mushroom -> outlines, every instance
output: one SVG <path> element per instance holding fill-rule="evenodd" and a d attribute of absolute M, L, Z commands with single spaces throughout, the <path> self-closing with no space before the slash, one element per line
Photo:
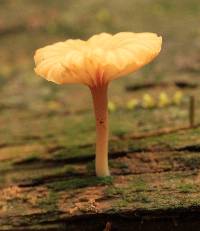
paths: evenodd
<path fill-rule="evenodd" d="M 146 93 L 145 95 L 144 93 L 143 100 L 142 104 L 143 108 L 148 108 L 146 109 L 150 108 L 148 109 L 155 107 L 155 102 L 154 98 L 150 95 Z"/>
<path fill-rule="evenodd" d="M 176 105 L 180 105 L 183 99 L 183 93 L 180 91 L 176 91 L 173 97 L 173 103 Z"/>
<path fill-rule="evenodd" d="M 138 99 L 134 99 L 134 98 L 130 100 L 126 103 L 128 104 L 126 105 L 128 110 L 132 110 L 136 108 L 139 104 L 139 103 Z"/>
<path fill-rule="evenodd" d="M 96 121 L 96 159 L 95 161 L 96 175 L 100 177 L 109 176 L 110 174 L 108 164 L 108 103 L 107 92 L 110 81 L 126 75 L 137 70 L 154 59 L 159 53 L 161 49 L 162 38 L 153 33 L 143 33 L 121 32 L 114 35 L 107 33 L 96 34 L 87 40 L 71 39 L 53 44 L 37 50 L 34 57 L 36 67 L 35 68 L 35 72 L 42 77 L 57 84 L 80 83 L 87 85 L 91 91 Z"/>
<path fill-rule="evenodd" d="M 162 108 L 168 106 L 170 104 L 170 100 L 168 96 L 165 92 L 161 92 L 159 98 L 158 107 Z"/>

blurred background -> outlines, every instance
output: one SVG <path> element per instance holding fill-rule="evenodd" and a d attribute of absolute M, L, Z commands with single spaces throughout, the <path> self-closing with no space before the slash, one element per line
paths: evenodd
<path fill-rule="evenodd" d="M 107 1 L 99 0 L 56 0 L 0 0 L 0 142 L 2 159 L 8 153 L 13 156 L 26 154 L 43 153 L 46 147 L 57 146 L 67 147 L 77 145 L 83 145 L 94 142 L 95 136 L 95 128 L 90 93 L 86 87 L 79 85 L 67 85 L 59 86 L 46 81 L 35 75 L 34 70 L 33 56 L 36 49 L 52 43 L 70 38 L 79 38 L 86 39 L 96 33 L 105 32 L 114 33 L 122 31 L 145 32 L 154 32 L 163 36 L 163 47 L 162 51 L 157 59 L 136 73 L 112 82 L 109 89 L 110 127 L 112 135 L 110 139 L 128 134 L 138 134 L 156 130 L 162 128 L 169 128 L 188 124 L 188 95 L 194 95 L 198 105 L 200 62 L 200 5 L 199 0 L 178 0 L 174 1 L 158 0 L 111 0 Z M 198 115 L 199 108 L 196 106 L 196 114 Z"/>

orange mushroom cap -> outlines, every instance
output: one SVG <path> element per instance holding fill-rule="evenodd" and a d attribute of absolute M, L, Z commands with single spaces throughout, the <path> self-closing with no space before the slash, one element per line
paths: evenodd
<path fill-rule="evenodd" d="M 96 86 L 99 84 L 107 83 L 112 80 L 128 74 L 137 70 L 154 59 L 159 53 L 161 49 L 162 38 L 153 33 L 143 33 L 121 32 L 114 35 L 103 33 L 95 35 L 88 39 L 87 41 L 75 39 L 75 40 L 70 39 L 63 42 L 58 42 L 54 44 L 38 49 L 35 54 L 34 58 L 36 66 L 35 72 L 49 81 L 59 84 L 72 83 L 82 83 L 91 86 Z"/>

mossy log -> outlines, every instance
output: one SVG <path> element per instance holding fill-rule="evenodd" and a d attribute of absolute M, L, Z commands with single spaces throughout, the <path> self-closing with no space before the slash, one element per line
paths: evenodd
<path fill-rule="evenodd" d="M 98 178 L 94 174 L 94 147 L 89 145 L 73 148 L 53 147 L 49 150 L 52 155 L 31 155 L 5 158 L 1 155 L 0 172 L 0 230 L 101 230 L 190 230 L 198 230 L 199 224 L 200 200 L 200 179 L 199 175 L 200 163 L 199 153 L 200 149 L 199 140 L 200 129 L 196 128 L 165 135 L 149 137 L 135 140 L 133 139 L 112 141 L 110 147 L 110 164 L 112 177 Z M 2 148 L 14 149 L 8 146 Z"/>

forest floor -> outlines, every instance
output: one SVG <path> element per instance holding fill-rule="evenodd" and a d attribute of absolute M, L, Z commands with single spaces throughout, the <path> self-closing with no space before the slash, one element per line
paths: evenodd
<path fill-rule="evenodd" d="M 2 1 L 0 11 L 0 119 L 0 230 L 99 230 L 103 231 L 132 230 L 198 230 L 200 206 L 200 106 L 200 83 L 199 79 L 200 75 L 200 33 L 198 26 L 200 16 L 198 0 L 184 0 L 171 3 L 159 0 L 154 1 L 136 0 L 117 1 L 111 0 L 104 4 L 103 1 L 69 1 L 34 1 Z M 163 35 L 163 50 L 158 58 L 140 71 L 127 77 L 114 81 L 109 87 L 109 100 L 117 107 L 109 113 L 110 121 L 109 162 L 112 177 L 96 178 L 94 172 L 95 126 L 90 93 L 84 86 L 74 85 L 57 86 L 34 75 L 33 53 L 36 49 L 47 44 L 73 37 L 85 38 L 102 31 L 113 32 L 128 31 L 153 31 Z M 194 127 L 190 123 L 190 100 L 192 95 L 195 101 Z M 150 95 L 155 101 L 154 108 L 143 107 L 145 94 Z M 169 101 L 167 106 L 159 106 L 161 94 L 167 94 Z M 133 99 L 137 99 L 140 106 L 130 110 L 126 105 Z M 174 102 L 180 92 L 182 96 L 179 103 Z"/>

